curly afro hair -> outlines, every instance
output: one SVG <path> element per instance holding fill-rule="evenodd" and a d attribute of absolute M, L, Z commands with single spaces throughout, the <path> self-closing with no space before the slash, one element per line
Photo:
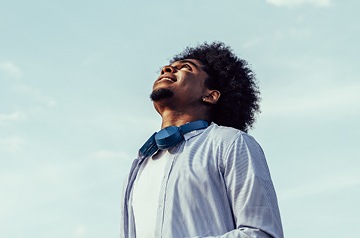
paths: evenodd
<path fill-rule="evenodd" d="M 221 95 L 217 103 L 212 109 L 212 120 L 219 125 L 232 127 L 246 132 L 251 127 L 255 121 L 255 114 L 261 111 L 259 109 L 260 94 L 254 74 L 246 61 L 237 57 L 228 46 L 221 42 L 215 42 L 208 44 L 207 42 L 196 47 L 188 47 L 181 53 L 174 56 L 170 63 L 180 60 L 187 59 L 194 59 L 198 60 L 204 64 L 204 70 L 209 76 L 205 83 L 208 88 L 220 91 Z"/>

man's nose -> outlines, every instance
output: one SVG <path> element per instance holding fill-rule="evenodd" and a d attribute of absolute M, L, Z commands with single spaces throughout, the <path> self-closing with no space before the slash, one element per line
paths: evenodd
<path fill-rule="evenodd" d="M 161 71 L 161 74 L 168 73 L 174 73 L 175 72 L 175 68 L 170 65 L 167 65 L 163 67 Z"/>

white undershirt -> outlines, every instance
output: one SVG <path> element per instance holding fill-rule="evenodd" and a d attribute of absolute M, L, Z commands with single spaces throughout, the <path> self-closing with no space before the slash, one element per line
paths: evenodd
<path fill-rule="evenodd" d="M 133 211 L 135 219 L 136 235 L 137 238 L 155 238 L 155 229 L 158 207 L 158 202 L 160 191 L 161 184 L 164 174 L 165 166 L 169 156 L 169 152 L 167 151 L 160 151 L 149 159 L 147 159 L 141 167 L 134 183 L 132 199 L 132 203 Z"/>

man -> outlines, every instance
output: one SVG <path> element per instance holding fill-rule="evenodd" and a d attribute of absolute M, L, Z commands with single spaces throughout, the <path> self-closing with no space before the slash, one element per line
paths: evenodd
<path fill-rule="evenodd" d="M 205 43 L 194 48 L 188 48 L 182 53 L 174 57 L 169 64 L 163 67 L 159 77 L 155 80 L 151 97 L 155 108 L 162 118 L 162 130 L 155 134 L 140 148 L 138 157 L 133 164 L 125 188 L 122 207 L 121 237 L 162 237 L 166 238 L 203 237 L 283 237 L 281 221 L 275 192 L 263 151 L 254 139 L 246 133 L 255 120 L 255 113 L 259 111 L 259 93 L 254 75 L 245 61 L 234 55 L 230 49 L 222 43 L 216 42 L 209 44 Z"/>

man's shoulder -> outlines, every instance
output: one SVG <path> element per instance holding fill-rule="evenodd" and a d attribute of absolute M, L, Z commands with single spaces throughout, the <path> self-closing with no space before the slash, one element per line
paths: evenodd
<path fill-rule="evenodd" d="M 212 122 L 208 129 L 209 134 L 210 134 L 215 137 L 221 139 L 221 138 L 236 137 L 240 137 L 244 135 L 248 135 L 246 133 L 242 131 L 232 127 L 222 126 Z"/>
<path fill-rule="evenodd" d="M 257 143 L 255 139 L 250 135 L 245 132 L 235 128 L 231 127 L 224 126 L 218 125 L 214 122 L 209 126 L 208 131 L 208 136 L 209 138 L 218 142 L 226 142 L 231 143 L 235 141 L 235 140 L 239 140 L 244 141 L 242 140 L 248 141 L 252 141 Z"/>

